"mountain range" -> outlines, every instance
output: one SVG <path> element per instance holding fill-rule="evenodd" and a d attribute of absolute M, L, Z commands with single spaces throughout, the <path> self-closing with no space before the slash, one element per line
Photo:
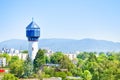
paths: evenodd
<path fill-rule="evenodd" d="M 40 39 L 39 42 L 39 48 L 51 49 L 53 51 L 57 51 L 68 52 L 83 51 L 94 51 L 99 52 L 103 51 L 101 52 L 116 51 L 120 51 L 120 43 L 118 42 L 107 41 L 103 40 L 87 39 L 76 40 L 72 39 Z M 0 42 L 0 49 L 5 48 L 12 48 L 20 50 L 27 50 L 28 46 L 28 41 L 26 40 L 14 39 L 10 39 L 12 40 L 8 40 L 6 41 Z"/>

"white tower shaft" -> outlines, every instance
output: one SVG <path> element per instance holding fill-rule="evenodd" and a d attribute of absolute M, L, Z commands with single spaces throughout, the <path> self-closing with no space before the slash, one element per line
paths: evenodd
<path fill-rule="evenodd" d="M 38 41 L 29 41 L 29 46 L 28 50 L 29 56 L 32 61 L 34 61 L 36 55 L 38 51 Z"/>

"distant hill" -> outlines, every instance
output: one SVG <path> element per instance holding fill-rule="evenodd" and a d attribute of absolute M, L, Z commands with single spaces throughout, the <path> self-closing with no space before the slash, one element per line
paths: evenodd
<path fill-rule="evenodd" d="M 39 42 L 39 48 L 45 48 L 50 49 L 54 51 L 70 52 L 79 51 L 95 51 L 99 52 L 101 51 L 105 52 L 110 51 L 120 51 L 120 43 L 116 43 L 111 41 L 100 40 L 90 39 L 83 39 L 79 40 L 67 39 L 40 39 Z M 13 40 L 9 40 L 1 42 L 0 43 L 0 49 L 4 47 L 7 48 L 13 48 L 23 50 L 27 50 L 28 44 L 29 43 L 25 40 L 15 39 L 11 39 Z"/>

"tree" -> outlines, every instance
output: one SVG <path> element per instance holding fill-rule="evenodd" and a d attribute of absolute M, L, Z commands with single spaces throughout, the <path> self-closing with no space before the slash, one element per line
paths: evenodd
<path fill-rule="evenodd" d="M 23 77 L 27 78 L 31 76 L 32 76 L 33 72 L 33 64 L 30 58 L 28 57 L 26 61 L 25 59 L 23 66 L 24 72 Z"/>
<path fill-rule="evenodd" d="M 33 63 L 34 67 L 34 71 L 37 72 L 42 65 L 45 64 L 45 50 L 43 50 L 39 49 Z"/>
<path fill-rule="evenodd" d="M 20 53 L 29 53 L 27 52 L 29 51 L 25 50 Z"/>
<path fill-rule="evenodd" d="M 70 69 L 74 68 L 74 65 L 70 59 L 65 55 L 63 55 L 62 59 L 61 57 L 59 64 L 60 62 L 60 68 L 66 69 L 70 70 Z"/>
<path fill-rule="evenodd" d="M 10 64 L 20 59 L 19 58 L 18 56 L 17 56 L 12 56 L 10 62 Z"/>
<path fill-rule="evenodd" d="M 96 53 L 94 52 L 90 52 L 89 54 L 88 61 L 91 62 L 97 61 Z"/>
<path fill-rule="evenodd" d="M 87 70 L 85 70 L 83 74 L 84 80 L 91 80 L 92 78 L 92 74 Z"/>
<path fill-rule="evenodd" d="M 82 74 L 82 69 L 77 67 L 73 67 L 75 68 L 71 68 L 71 70 L 70 70 L 73 76 L 81 76 Z"/>
<path fill-rule="evenodd" d="M 38 73 L 38 78 L 39 80 L 43 80 L 43 78 L 47 78 L 51 77 L 47 74 L 45 74 L 45 72 L 38 71 L 37 75 Z"/>
<path fill-rule="evenodd" d="M 65 72 L 55 72 L 55 77 L 62 77 L 63 80 L 65 80 L 65 79 L 67 75 Z"/>
<path fill-rule="evenodd" d="M 84 60 L 88 58 L 89 57 L 89 53 L 87 52 L 82 52 L 76 56 L 78 57 L 76 58 Z"/>
<path fill-rule="evenodd" d="M 11 58 L 7 53 L 3 53 L 1 56 L 1 57 L 5 57 L 6 59 L 7 64 L 10 62 Z"/>
<path fill-rule="evenodd" d="M 50 58 L 47 56 L 45 56 L 45 61 L 46 63 L 50 63 Z"/>
<path fill-rule="evenodd" d="M 21 77 L 22 77 L 24 71 L 23 66 L 23 61 L 21 60 L 16 60 L 16 61 L 10 64 L 10 73 L 14 74 L 15 76 L 20 78 Z"/>
<path fill-rule="evenodd" d="M 43 70 L 45 73 L 46 74 L 52 76 L 50 77 L 54 76 L 55 70 L 54 68 L 45 66 L 43 69 Z"/>
<path fill-rule="evenodd" d="M 64 55 L 63 54 L 62 52 L 57 52 L 53 54 L 50 58 L 51 63 L 55 64 L 59 64 Z"/>
<path fill-rule="evenodd" d="M 12 74 L 8 73 L 9 74 L 5 74 L 2 79 L 3 80 L 17 80 L 19 79 Z"/>

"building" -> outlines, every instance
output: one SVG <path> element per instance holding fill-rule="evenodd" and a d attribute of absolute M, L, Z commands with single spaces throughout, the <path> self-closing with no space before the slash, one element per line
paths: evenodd
<path fill-rule="evenodd" d="M 66 56 L 71 60 L 75 59 L 76 57 L 77 59 L 77 54 L 73 53 L 65 53 Z"/>
<path fill-rule="evenodd" d="M 2 48 L 2 50 L 0 52 L 3 53 L 13 54 L 16 53 L 20 53 L 20 51 L 13 48 Z"/>
<path fill-rule="evenodd" d="M 81 52 L 77 51 L 73 53 L 68 52 L 70 53 L 64 53 L 64 55 L 66 55 L 70 60 L 74 60 L 78 57 L 76 56 Z M 45 52 L 46 56 L 48 56 L 49 57 L 53 55 L 55 52 L 49 49 L 44 49 L 46 50 L 46 54 Z"/>
<path fill-rule="evenodd" d="M 46 50 L 46 54 L 45 52 L 46 56 L 51 57 L 49 56 L 53 55 L 54 52 L 53 51 L 49 49 L 44 49 Z"/>
<path fill-rule="evenodd" d="M 29 42 L 28 51 L 29 56 L 32 61 L 35 59 L 36 54 L 38 51 L 38 40 L 40 36 L 40 28 L 32 19 L 32 21 L 26 28 L 26 37 L 27 37 Z"/>
<path fill-rule="evenodd" d="M 6 58 L 2 58 L 4 57 L 0 58 L 0 67 L 5 67 L 6 65 Z"/>
<path fill-rule="evenodd" d="M 20 53 L 20 50 L 17 50 L 13 48 L 3 48 L 0 53 L 1 54 L 6 54 L 6 53 L 10 56 L 18 56 L 20 58 L 18 59 L 26 60 L 28 55 L 27 53 Z"/>
<path fill-rule="evenodd" d="M 28 54 L 21 53 L 17 54 L 19 53 L 15 53 L 13 54 L 7 54 L 10 56 L 18 56 L 20 58 L 18 59 L 25 60 L 26 60 L 28 55 Z"/>

